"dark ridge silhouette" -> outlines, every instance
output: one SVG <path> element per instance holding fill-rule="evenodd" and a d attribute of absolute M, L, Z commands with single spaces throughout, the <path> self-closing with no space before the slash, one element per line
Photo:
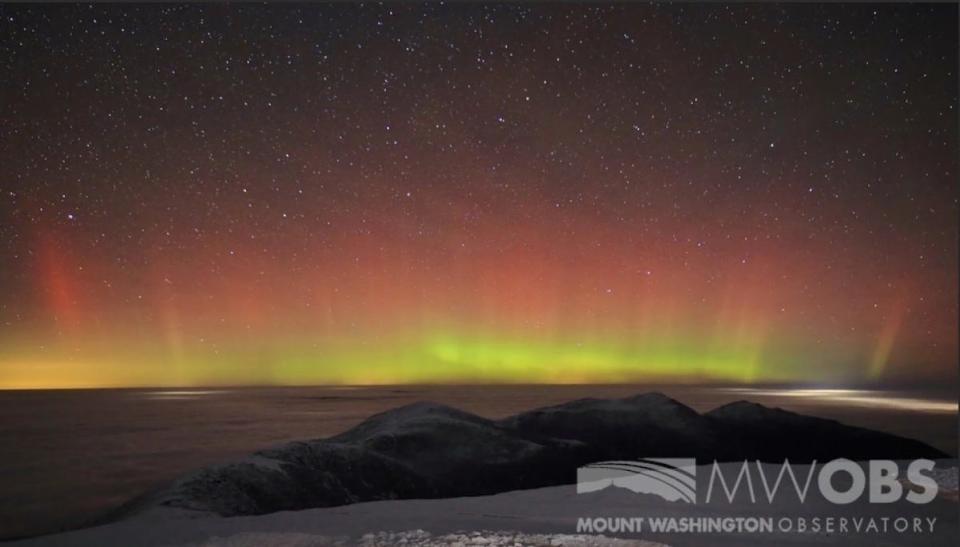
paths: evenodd
<path fill-rule="evenodd" d="M 919 441 L 741 401 L 701 414 L 661 393 L 648 393 L 622 399 L 583 399 L 526 412 L 495 422 L 451 407 L 427 402 L 412 404 L 375 415 L 350 430 L 331 438 L 297 442 L 258 452 L 241 461 L 202 468 L 157 491 L 144 495 L 113 513 L 116 519 L 163 507 L 228 516 L 260 514 L 389 499 L 461 497 L 574 483 L 577 467 L 594 461 L 654 457 L 696 457 L 700 462 L 749 460 L 805 462 L 843 457 L 856 460 L 871 459 L 947 458 L 946 454 Z"/>

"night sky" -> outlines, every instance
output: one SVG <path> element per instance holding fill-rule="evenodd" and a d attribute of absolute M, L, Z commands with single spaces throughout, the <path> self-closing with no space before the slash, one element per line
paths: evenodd
<path fill-rule="evenodd" d="M 653 381 L 791 382 L 827 385 L 957 381 L 958 18 L 956 5 L 493 5 L 327 5 L 82 6 L 0 5 L 0 387 L 443 382 L 588 382 Z"/>

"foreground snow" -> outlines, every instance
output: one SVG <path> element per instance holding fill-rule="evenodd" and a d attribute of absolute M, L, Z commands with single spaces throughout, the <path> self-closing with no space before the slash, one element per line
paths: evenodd
<path fill-rule="evenodd" d="M 937 477 L 944 489 L 936 501 L 919 507 L 909 503 L 831 505 L 819 497 L 808 498 L 804 504 L 785 496 L 775 504 L 738 499 L 734 503 L 720 502 L 691 504 L 666 501 L 658 497 L 615 488 L 579 495 L 574 485 L 508 492 L 495 495 L 437 499 L 391 500 L 298 511 L 284 511 L 258 516 L 220 517 L 174 508 L 156 508 L 107 525 L 17 542 L 18 546 L 48 547 L 125 546 L 151 547 L 358 546 L 362 547 L 479 545 L 512 546 L 570 545 L 587 547 L 722 546 L 817 545 L 874 547 L 907 545 L 954 546 L 959 532 L 956 490 L 957 460 L 939 461 Z M 634 533 L 605 532 L 606 537 L 582 535 L 577 522 L 583 518 L 617 517 L 676 518 L 735 517 L 748 515 L 777 518 L 787 516 L 799 518 L 892 519 L 899 517 L 935 518 L 935 530 L 918 533 L 871 532 L 857 533 L 683 533 L 645 528 Z M 731 477 L 735 467 L 725 465 L 723 473 Z M 707 469 L 699 468 L 698 477 L 708 477 Z M 799 477 L 806 474 L 804 466 L 796 466 Z M 765 474 L 773 477 L 772 466 Z"/>
<path fill-rule="evenodd" d="M 462 532 L 438 535 L 421 530 L 411 531 L 368 533 L 357 539 L 345 537 L 334 538 L 320 535 L 287 533 L 266 534 L 262 533 L 248 533 L 222 537 L 215 537 L 196 546 L 199 547 L 259 547 L 267 545 L 275 547 L 336 547 L 347 546 L 368 547 L 392 547 L 400 545 L 412 547 L 469 547 L 473 546 L 494 547 L 536 547 L 557 546 L 580 547 L 663 547 L 662 544 L 639 540 L 629 540 L 583 535 L 557 534 L 531 534 L 503 531 Z"/>

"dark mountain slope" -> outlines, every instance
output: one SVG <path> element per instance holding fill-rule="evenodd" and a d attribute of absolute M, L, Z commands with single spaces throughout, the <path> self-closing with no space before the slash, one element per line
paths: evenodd
<path fill-rule="evenodd" d="M 146 495 L 114 514 L 127 516 L 161 506 L 231 516 L 341 505 L 372 500 L 471 496 L 575 482 L 577 467 L 594 461 L 656 457 L 697 457 L 701 462 L 751 460 L 803 462 L 844 457 L 852 459 L 887 458 L 893 459 L 942 458 L 947 455 L 921 442 L 746 402 L 733 403 L 703 414 L 656 392 L 615 400 L 586 399 L 526 412 L 496 422 L 440 404 L 418 403 L 377 414 L 348 431 L 331 438 L 292 443 L 256 453 L 241 461 L 201 469 L 152 494 Z"/>

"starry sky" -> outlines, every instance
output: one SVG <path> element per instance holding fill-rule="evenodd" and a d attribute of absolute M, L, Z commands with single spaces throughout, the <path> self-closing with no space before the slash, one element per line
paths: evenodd
<path fill-rule="evenodd" d="M 957 382 L 958 13 L 956 5 L 409 4 L 0 6 L 0 388 L 321 383 L 700 381 L 837 385 Z"/>

